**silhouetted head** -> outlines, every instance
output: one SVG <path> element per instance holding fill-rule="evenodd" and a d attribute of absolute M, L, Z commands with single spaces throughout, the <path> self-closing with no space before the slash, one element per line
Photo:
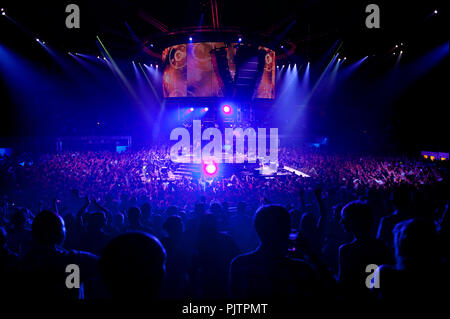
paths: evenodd
<path fill-rule="evenodd" d="M 202 216 L 200 221 L 199 230 L 200 235 L 204 234 L 208 234 L 215 233 L 218 231 L 217 219 L 216 219 L 215 215 L 207 213 Z"/>
<path fill-rule="evenodd" d="M 24 228 L 27 221 L 27 210 L 25 209 L 16 209 L 14 213 L 11 218 L 11 222 L 15 229 L 20 229 Z"/>
<path fill-rule="evenodd" d="M 353 234 L 356 238 L 363 237 L 367 237 L 371 230 L 373 221 L 373 215 L 371 210 L 369 206 L 365 203 L 361 201 L 352 201 L 343 207 L 341 213 L 341 222 L 344 226 L 345 230 Z"/>
<path fill-rule="evenodd" d="M 71 196 L 74 198 L 79 198 L 79 190 L 77 189 L 72 189 L 71 192 Z"/>
<path fill-rule="evenodd" d="M 141 210 L 142 216 L 144 219 L 145 220 L 149 220 L 149 219 L 151 215 L 151 207 L 150 203 L 143 203 L 145 204 L 141 205 Z"/>
<path fill-rule="evenodd" d="M 289 212 L 291 216 L 291 227 L 297 229 L 300 227 L 300 223 L 302 215 L 301 215 L 300 211 L 294 208 L 290 209 L 289 208 Z"/>
<path fill-rule="evenodd" d="M 210 207 L 210 209 L 209 209 L 211 213 L 217 216 L 220 216 L 222 213 L 222 208 L 220 204 L 218 203 L 213 203 Z"/>
<path fill-rule="evenodd" d="M 175 206 L 169 206 L 166 211 L 167 216 L 169 216 L 176 215 L 178 212 L 178 208 Z"/>
<path fill-rule="evenodd" d="M 199 216 L 205 213 L 206 210 L 205 205 L 203 202 L 197 202 L 194 207 L 194 214 L 197 216 Z"/>
<path fill-rule="evenodd" d="M 128 220 L 130 224 L 131 225 L 135 226 L 140 224 L 141 215 L 141 211 L 136 207 L 130 207 L 128 210 Z"/>
<path fill-rule="evenodd" d="M 7 238 L 7 234 L 5 229 L 2 227 L 0 227 L 0 248 L 2 248 L 6 247 Z"/>
<path fill-rule="evenodd" d="M 159 214 L 153 214 L 151 217 L 151 225 L 156 229 L 160 229 L 161 225 L 161 224 L 163 220 L 162 216 Z"/>
<path fill-rule="evenodd" d="M 128 203 L 130 206 L 137 206 L 137 199 L 134 195 L 133 197 L 130 197 Z"/>
<path fill-rule="evenodd" d="M 438 248 L 438 235 L 435 224 L 432 220 L 420 218 L 414 218 L 398 223 L 394 228 L 393 232 L 394 236 L 395 256 L 398 265 L 402 267 L 409 267 L 420 266 L 428 263 L 433 265 L 439 257 Z"/>
<path fill-rule="evenodd" d="M 412 200 L 412 193 L 409 187 L 405 185 L 401 185 L 393 191 L 392 196 L 392 202 L 397 209 L 403 209 L 408 208 Z"/>
<path fill-rule="evenodd" d="M 291 218 L 289 212 L 283 206 L 275 205 L 267 205 L 258 209 L 255 216 L 254 225 L 261 242 L 261 247 L 267 248 L 273 250 L 279 250 L 279 251 L 287 249 L 291 227 Z"/>
<path fill-rule="evenodd" d="M 169 216 L 166 220 L 163 225 L 163 228 L 167 233 L 170 237 L 175 237 L 181 235 L 183 231 L 183 222 L 181 218 L 182 217 L 177 216 L 173 215 L 175 216 Z"/>
<path fill-rule="evenodd" d="M 229 208 L 229 206 L 228 202 L 224 201 L 223 203 L 222 201 L 222 208 L 223 212 L 228 212 Z"/>
<path fill-rule="evenodd" d="M 34 219 L 32 225 L 32 234 L 34 242 L 41 245 L 46 246 L 52 246 L 62 244 L 65 238 L 66 231 L 64 222 L 61 216 L 55 213 L 50 211 L 44 210 L 37 215 Z"/>
<path fill-rule="evenodd" d="M 245 215 L 246 211 L 246 203 L 244 202 L 239 202 L 237 205 L 237 211 L 239 215 Z"/>
<path fill-rule="evenodd" d="M 118 213 L 113 215 L 113 226 L 116 227 L 122 227 L 124 225 L 125 219 L 123 214 L 122 213 Z"/>
<path fill-rule="evenodd" d="M 317 220 L 314 214 L 308 212 L 306 213 L 305 213 L 301 216 L 299 224 L 299 228 L 300 232 L 306 235 L 307 234 L 315 231 L 316 230 Z"/>
<path fill-rule="evenodd" d="M 95 212 L 88 215 L 88 228 L 91 230 L 95 230 L 97 231 L 102 229 L 106 224 L 106 217 L 104 213 L 105 212 Z"/>
<path fill-rule="evenodd" d="M 134 232 L 121 235 L 111 240 L 102 252 L 100 260 L 100 269 L 103 280 L 108 291 L 113 298 L 122 299 L 144 299 L 157 297 L 165 274 L 165 264 L 166 254 L 164 249 L 158 239 L 146 233 L 138 232 Z"/>

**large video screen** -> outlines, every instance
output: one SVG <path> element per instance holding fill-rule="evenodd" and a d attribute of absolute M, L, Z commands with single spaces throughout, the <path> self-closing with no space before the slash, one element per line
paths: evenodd
<path fill-rule="evenodd" d="M 167 48 L 163 51 L 162 58 L 166 63 L 163 78 L 163 89 L 164 97 L 225 97 L 225 92 L 223 82 L 216 67 L 214 69 L 213 60 L 211 53 L 212 50 L 223 48 L 226 46 L 224 42 L 201 42 L 175 45 Z M 264 69 L 261 80 L 255 92 L 255 98 L 273 99 L 275 96 L 275 52 L 265 47 L 261 47 L 258 49 L 266 51 Z M 237 49 L 235 42 L 227 47 L 226 52 L 230 76 L 233 81 L 236 74 L 236 69 L 235 58 Z"/>

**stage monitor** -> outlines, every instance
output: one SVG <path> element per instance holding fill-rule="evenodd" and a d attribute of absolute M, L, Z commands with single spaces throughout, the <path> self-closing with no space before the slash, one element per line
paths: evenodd
<path fill-rule="evenodd" d="M 165 98 L 178 97 L 226 97 L 227 85 L 238 82 L 236 78 L 237 74 L 236 58 L 237 52 L 240 49 L 237 43 L 232 43 L 227 45 L 223 42 L 200 42 L 175 45 L 165 49 L 162 54 L 162 59 L 165 66 L 163 76 L 163 92 Z M 255 80 L 256 86 L 252 88 L 254 98 L 269 99 L 275 99 L 275 52 L 265 47 L 259 47 L 257 51 L 265 53 L 264 60 L 264 67 Z M 221 64 L 220 66 L 218 55 L 212 53 L 225 49 L 226 59 L 226 72 L 228 79 L 223 76 L 224 72 Z"/>

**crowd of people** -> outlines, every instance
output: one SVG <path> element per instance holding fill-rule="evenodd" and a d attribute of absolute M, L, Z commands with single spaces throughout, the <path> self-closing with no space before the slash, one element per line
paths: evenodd
<path fill-rule="evenodd" d="M 105 151 L 89 152 L 67 152 L 24 157 L 3 157 L 0 162 L 0 282 L 0 299 L 5 300 L 19 298 L 55 298 L 82 299 L 115 298 L 129 299 L 154 298 L 180 299 L 191 298 L 276 298 L 305 300 L 328 297 L 337 300 L 394 300 L 399 297 L 418 298 L 426 295 L 440 298 L 439 292 L 449 281 L 445 272 L 449 259 L 448 175 L 445 165 L 410 158 L 339 155 L 293 147 L 279 149 L 279 167 L 290 166 L 310 177 L 288 174 L 270 176 L 234 175 L 230 177 L 171 178 L 177 166 L 170 161 L 167 146 L 119 153 Z M 67 265 L 78 265 L 81 272 L 81 285 L 77 288 L 67 288 Z M 367 282 L 369 265 L 376 265 L 374 279 Z"/>

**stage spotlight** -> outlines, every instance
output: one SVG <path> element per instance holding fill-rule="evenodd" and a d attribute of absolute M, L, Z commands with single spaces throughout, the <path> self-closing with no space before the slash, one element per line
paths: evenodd
<path fill-rule="evenodd" d="M 154 43 L 150 44 L 151 47 L 155 46 L 152 44 Z"/>
<path fill-rule="evenodd" d="M 36 41 L 39 42 L 40 41 L 39 38 L 36 38 Z"/>
<path fill-rule="evenodd" d="M 438 10 L 434 10 L 434 14 L 437 14 L 438 12 Z"/>
<path fill-rule="evenodd" d="M 203 112 L 207 112 L 209 110 L 208 107 L 204 107 L 202 110 Z"/>
<path fill-rule="evenodd" d="M 194 108 L 192 106 L 190 109 L 190 112 L 193 112 L 194 110 Z"/>
<path fill-rule="evenodd" d="M 158 65 L 156 63 L 156 68 L 158 68 Z"/>
<path fill-rule="evenodd" d="M 193 38 L 191 37 L 189 37 L 189 42 L 192 42 L 193 40 Z"/>
<path fill-rule="evenodd" d="M 231 114 L 232 110 L 232 109 L 229 105 L 225 104 L 222 108 L 222 110 L 225 114 L 229 115 L 227 114 Z"/>
<path fill-rule="evenodd" d="M 281 49 L 284 49 L 284 47 L 285 46 L 281 45 Z"/>
<path fill-rule="evenodd" d="M 239 43 L 242 42 L 242 38 L 240 36 L 238 40 Z"/>
<path fill-rule="evenodd" d="M 208 163 L 204 163 L 203 168 L 204 173 L 209 176 L 213 176 L 218 172 L 218 168 L 216 163 L 212 162 Z"/>

